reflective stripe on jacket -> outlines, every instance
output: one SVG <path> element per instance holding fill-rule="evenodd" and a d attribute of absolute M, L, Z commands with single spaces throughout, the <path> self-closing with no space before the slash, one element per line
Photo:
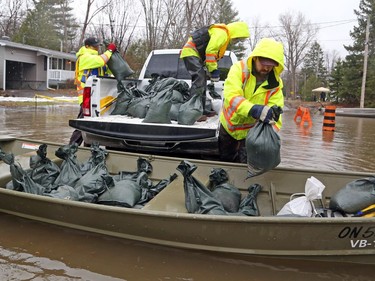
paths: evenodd
<path fill-rule="evenodd" d="M 217 63 L 224 55 L 228 45 L 231 39 L 236 38 L 247 38 L 250 36 L 247 24 L 243 22 L 235 22 L 227 25 L 223 24 L 215 24 L 211 25 L 208 31 L 210 38 L 209 42 L 207 43 L 206 52 L 205 58 L 201 59 L 206 61 L 205 62 L 207 68 L 209 72 L 215 71 L 218 67 Z M 197 49 L 191 37 L 189 37 L 188 41 L 184 46 L 181 53 L 181 58 L 185 57 L 192 56 L 200 57 Z"/>
<path fill-rule="evenodd" d="M 76 64 L 75 79 L 75 83 L 77 87 L 78 101 L 80 105 L 83 100 L 83 89 L 85 86 L 86 81 L 88 77 L 94 75 L 99 76 L 103 76 L 110 73 L 106 66 L 106 64 L 110 58 L 113 52 L 107 51 L 100 55 L 98 53 L 96 50 L 83 46 L 76 54 L 77 58 Z"/>
<path fill-rule="evenodd" d="M 277 41 L 267 41 L 265 42 L 260 42 L 248 58 L 236 63 L 231 67 L 224 85 L 224 98 L 222 111 L 220 115 L 220 122 L 228 133 L 234 138 L 238 140 L 245 139 L 249 129 L 255 125 L 256 120 L 249 115 L 250 110 L 254 104 L 268 105 L 270 108 L 274 105 L 284 107 L 284 99 L 282 91 L 283 83 L 280 74 L 284 67 L 284 57 L 282 45 L 280 46 Z M 254 91 L 256 84 L 256 80 L 255 76 L 251 74 L 253 57 L 262 56 L 274 59 L 280 64 L 273 69 L 273 73 L 269 73 L 275 78 L 274 85 L 269 84 L 270 79 L 265 81 Z M 275 129 L 280 129 L 282 125 L 282 116 L 275 125 Z"/>

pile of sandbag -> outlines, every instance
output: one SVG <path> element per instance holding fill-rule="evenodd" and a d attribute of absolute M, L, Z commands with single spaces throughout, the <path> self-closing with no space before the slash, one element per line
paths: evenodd
<path fill-rule="evenodd" d="M 313 177 L 308 178 L 305 185 L 305 192 L 291 195 L 296 198 L 294 198 L 284 205 L 277 215 L 284 216 L 324 217 L 348 217 L 352 216 L 363 217 L 375 217 L 375 176 L 364 178 L 355 180 L 347 184 L 331 196 L 328 208 L 321 202 L 320 206 L 315 206 L 316 202 L 322 199 L 322 194 L 325 187 L 319 180 Z"/>
<path fill-rule="evenodd" d="M 171 77 L 167 78 L 157 75 L 153 75 L 152 79 L 149 81 L 149 85 L 143 90 L 139 89 L 133 84 L 129 84 L 125 87 L 120 81 L 118 84 L 118 96 L 113 110 L 110 115 L 127 115 L 133 117 L 144 119 L 143 122 L 148 123 L 157 123 L 168 124 L 172 121 L 176 121 L 180 124 L 185 125 L 191 125 L 195 123 L 203 113 L 202 97 L 199 95 L 190 96 L 189 90 L 189 86 L 185 81 L 176 79 Z M 215 94 L 214 89 L 210 89 L 210 93 Z"/>
<path fill-rule="evenodd" d="M 238 215 L 259 216 L 259 211 L 256 200 L 258 194 L 262 187 L 256 183 L 248 188 L 249 193 L 245 198 L 241 198 L 241 194 L 238 188 L 229 183 L 228 174 L 223 168 L 213 168 L 209 177 L 208 187 L 202 183 L 192 175 L 197 168 L 197 166 L 183 159 L 177 168 L 178 171 L 180 171 L 184 178 L 185 206 L 189 213 L 207 214 L 214 215 Z"/>
<path fill-rule="evenodd" d="M 91 156 L 81 164 L 77 159 L 76 153 L 78 149 L 77 144 L 65 145 L 58 148 L 55 153 L 57 157 L 63 160 L 60 166 L 56 165 L 54 162 L 47 158 L 47 145 L 41 144 L 35 155 L 30 157 L 30 168 L 25 170 L 15 160 L 13 153 L 6 153 L 0 149 L 0 159 L 10 166 L 10 172 L 13 179 L 6 184 L 6 188 L 22 192 L 70 200 L 134 208 L 140 208 L 155 196 L 178 176 L 175 174 L 154 184 L 148 177 L 152 172 L 152 165 L 146 160 L 140 157 L 137 163 L 138 171 L 122 171 L 117 175 L 110 175 L 107 168 L 106 163 L 107 151 L 99 146 L 99 144 L 95 143 L 91 145 Z"/>

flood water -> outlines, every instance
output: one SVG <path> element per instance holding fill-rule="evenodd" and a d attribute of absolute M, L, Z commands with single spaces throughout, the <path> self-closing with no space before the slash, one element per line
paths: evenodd
<path fill-rule="evenodd" d="M 141 280 L 226 280 L 257 280 L 261 281 L 282 280 L 338 280 L 357 281 L 374 280 L 375 270 L 374 266 L 261 258 L 255 258 L 249 261 L 226 258 L 196 251 L 173 249 L 73 230 L 31 221 L 0 213 L 0 280 Z M 280 133 L 282 144 L 282 160 L 280 167 L 300 167 L 329 170 L 344 171 L 353 170 L 370 172 L 375 171 L 373 137 L 375 133 L 375 119 L 336 116 L 335 132 L 323 131 L 323 115 L 316 110 L 311 111 L 313 126 L 301 125 L 293 121 L 295 110 L 284 112 L 284 126 Z M 74 118 L 78 112 L 78 106 L 69 104 L 37 107 L 0 107 L 0 133 L 19 137 L 56 142 L 67 144 L 73 129 L 68 126 L 68 120 Z"/>

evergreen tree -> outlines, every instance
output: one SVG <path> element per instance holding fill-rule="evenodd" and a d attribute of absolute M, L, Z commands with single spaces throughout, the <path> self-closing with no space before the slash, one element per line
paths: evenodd
<path fill-rule="evenodd" d="M 215 23 L 223 23 L 227 24 L 234 21 L 238 21 L 239 19 L 239 13 L 233 7 L 232 1 L 230 0 L 218 0 L 212 2 L 212 9 L 210 10 L 214 11 L 213 14 L 213 19 Z"/>
<path fill-rule="evenodd" d="M 327 82 L 327 70 L 325 66 L 324 58 L 324 54 L 321 48 L 320 44 L 315 41 L 306 55 L 304 62 L 304 65 L 302 69 L 302 73 L 306 75 L 307 77 L 314 76 L 317 78 L 317 82 L 321 84 L 319 85 L 314 85 L 317 87 L 321 86 L 325 86 Z"/>
<path fill-rule="evenodd" d="M 336 64 L 333 70 L 332 70 L 330 79 L 329 83 L 329 87 L 334 97 L 334 101 L 338 102 L 339 100 L 339 96 L 337 95 L 343 91 L 343 62 L 339 59 L 336 63 Z"/>
<path fill-rule="evenodd" d="M 367 19 L 369 18 L 371 23 L 370 27 L 368 47 L 369 51 L 368 56 L 367 81 L 365 91 L 365 103 L 368 107 L 368 103 L 374 100 L 375 94 L 373 90 L 373 86 L 375 83 L 375 57 L 374 59 L 375 51 L 375 30 L 374 26 L 375 22 L 375 0 L 361 0 L 359 7 L 359 10 L 355 10 L 358 20 L 358 26 L 355 26 L 350 33 L 350 35 L 353 40 L 353 45 L 349 46 L 344 46 L 348 53 L 343 64 L 343 86 L 338 94 L 345 101 L 359 103 L 362 83 L 364 55 Z"/>
<path fill-rule="evenodd" d="M 305 57 L 304 63 L 300 73 L 300 75 L 303 79 L 299 82 L 300 84 L 301 94 L 304 99 L 308 100 L 313 97 L 311 95 L 313 89 L 319 87 L 326 87 L 328 83 L 327 80 L 328 72 L 325 66 L 324 58 L 324 54 L 321 48 L 320 44 L 315 41 L 310 48 Z"/>
<path fill-rule="evenodd" d="M 26 18 L 22 23 L 18 32 L 12 37 L 13 41 L 34 46 L 37 46 L 54 50 L 60 50 L 63 44 L 66 47 L 62 49 L 69 52 L 72 48 L 73 40 L 75 37 L 75 33 L 77 26 L 71 12 L 72 10 L 69 6 L 70 0 L 33 0 L 34 7 L 28 10 Z"/>
<path fill-rule="evenodd" d="M 35 46 L 58 50 L 60 45 L 58 38 L 58 32 L 57 27 L 54 22 L 54 12 L 55 10 L 54 5 L 54 1 L 46 0 L 36 1 L 38 0 L 33 0 L 34 8 L 28 10 L 26 18 L 22 24 L 20 28 L 19 32 L 14 35 L 13 39 L 15 42 L 19 42 L 30 45 Z"/>
<path fill-rule="evenodd" d="M 56 10 L 55 19 L 60 39 L 62 43 L 62 51 L 68 52 L 74 49 L 75 41 L 77 33 L 79 26 L 77 23 L 76 19 L 73 15 L 73 10 L 70 6 L 73 2 L 73 0 L 56 0 Z"/>
<path fill-rule="evenodd" d="M 300 92 L 302 100 L 309 101 L 317 101 L 319 98 L 319 93 L 313 93 L 312 90 L 313 89 L 317 87 L 318 84 L 319 86 L 320 81 L 316 76 L 312 75 L 309 77 L 305 76 L 304 79 L 304 81 L 300 89 L 301 89 Z"/>

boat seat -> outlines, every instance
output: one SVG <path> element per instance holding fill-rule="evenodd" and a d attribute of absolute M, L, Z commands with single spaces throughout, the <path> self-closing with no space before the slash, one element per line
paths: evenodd
<path fill-rule="evenodd" d="M 187 213 L 187 210 L 185 206 L 185 195 L 183 187 L 183 176 L 178 176 L 175 180 L 163 189 L 158 195 L 145 205 L 142 209 L 147 210 L 164 211 L 168 212 Z"/>

